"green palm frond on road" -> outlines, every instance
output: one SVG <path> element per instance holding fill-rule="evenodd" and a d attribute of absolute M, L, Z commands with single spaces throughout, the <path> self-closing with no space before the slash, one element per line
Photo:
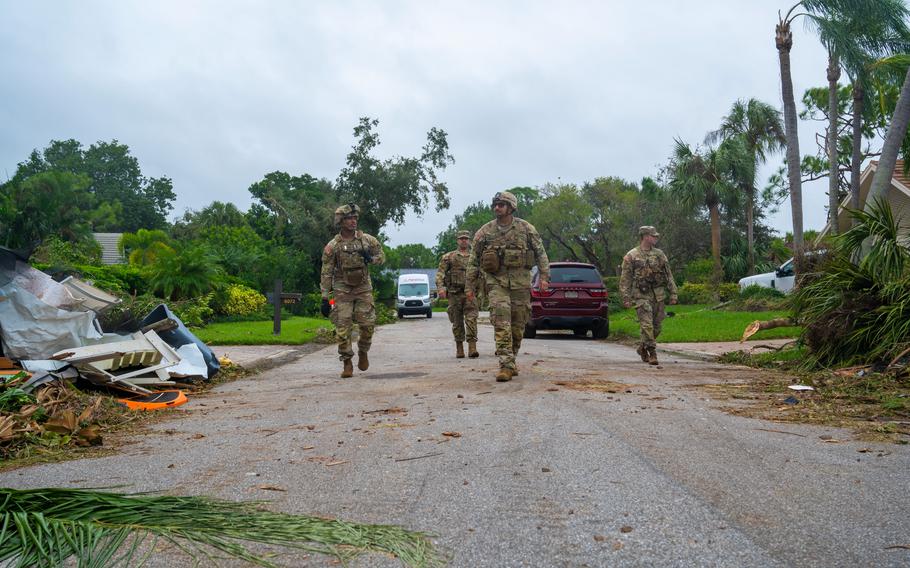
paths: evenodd
<path fill-rule="evenodd" d="M 387 525 L 370 525 L 263 510 L 261 502 L 236 502 L 200 497 L 108 493 L 103 491 L 54 488 L 23 490 L 0 488 L 0 566 L 62 566 L 73 558 L 79 567 L 137 566 L 144 563 L 161 540 L 196 560 L 207 559 L 215 565 L 218 553 L 259 566 L 277 566 L 271 560 L 275 553 L 262 554 L 251 551 L 242 543 L 257 543 L 329 555 L 343 560 L 364 552 L 379 552 L 393 555 L 409 566 L 441 566 L 443 561 L 425 534 Z"/>

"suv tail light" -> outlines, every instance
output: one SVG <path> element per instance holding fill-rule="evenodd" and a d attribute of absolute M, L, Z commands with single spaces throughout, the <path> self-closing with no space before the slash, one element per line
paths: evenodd
<path fill-rule="evenodd" d="M 538 288 L 531 288 L 531 296 L 534 297 L 539 298 L 552 296 L 555 292 L 555 289 L 549 287 L 546 291 L 542 291 Z"/>
<path fill-rule="evenodd" d="M 593 289 L 588 291 L 590 296 L 592 297 L 601 298 L 605 298 L 609 295 L 606 289 Z"/>

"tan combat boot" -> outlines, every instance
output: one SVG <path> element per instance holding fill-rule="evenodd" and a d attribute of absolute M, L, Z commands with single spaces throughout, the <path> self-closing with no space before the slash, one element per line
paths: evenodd
<path fill-rule="evenodd" d="M 468 357 L 475 358 L 479 357 L 479 352 L 478 354 L 477 348 L 476 341 L 468 341 Z"/>
<path fill-rule="evenodd" d="M 656 347 L 649 347 L 648 350 L 648 363 L 651 365 L 658 365 L 659 363 L 656 354 Z"/>
<path fill-rule="evenodd" d="M 362 371 L 368 370 L 369 366 L 369 361 L 368 357 L 367 352 L 363 351 L 358 351 L 358 369 Z"/>
<path fill-rule="evenodd" d="M 512 369 L 502 367 L 496 375 L 496 382 L 507 382 L 511 380 L 514 374 Z"/>
<path fill-rule="evenodd" d="M 464 348 L 463 346 L 463 342 L 459 341 L 456 341 L 456 358 L 464 358 L 465 356 Z"/>
<path fill-rule="evenodd" d="M 351 359 L 346 359 L 343 363 L 344 366 L 341 375 L 342 378 L 349 378 L 353 376 L 353 367 Z"/>
<path fill-rule="evenodd" d="M 647 348 L 643 344 L 639 344 L 636 350 L 640 357 L 643 362 L 649 362 L 649 356 Z"/>

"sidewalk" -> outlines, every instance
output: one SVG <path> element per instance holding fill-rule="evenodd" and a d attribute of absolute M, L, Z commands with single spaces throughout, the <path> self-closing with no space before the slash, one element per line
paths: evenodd
<path fill-rule="evenodd" d="M 767 339 L 742 342 L 737 341 L 725 342 L 670 343 L 662 343 L 658 341 L 658 349 L 664 351 L 705 360 L 714 360 L 721 355 L 728 352 L 741 351 L 751 354 L 765 352 L 796 340 L 794 339 Z"/>

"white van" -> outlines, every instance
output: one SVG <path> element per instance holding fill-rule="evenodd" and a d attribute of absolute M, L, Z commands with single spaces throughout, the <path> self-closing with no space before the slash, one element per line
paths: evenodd
<path fill-rule="evenodd" d="M 429 277 L 425 274 L 403 274 L 398 277 L 396 306 L 398 318 L 408 315 L 424 315 L 428 318 L 432 318 L 432 302 L 430 294 Z"/>

